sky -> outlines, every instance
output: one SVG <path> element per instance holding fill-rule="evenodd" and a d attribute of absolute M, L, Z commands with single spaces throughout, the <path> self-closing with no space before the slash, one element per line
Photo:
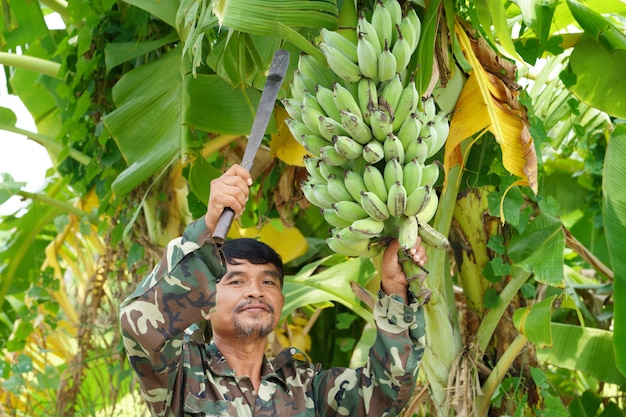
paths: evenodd
<path fill-rule="evenodd" d="M 0 130 L 0 173 L 9 173 L 15 181 L 28 183 L 23 189 L 32 192 L 38 192 L 43 188 L 46 170 L 52 166 L 51 161 L 45 148 L 24 136 Z M 6 79 L 2 76 L 0 80 L 0 106 L 9 108 L 14 111 L 18 119 L 17 127 L 31 131 L 36 132 L 34 121 L 18 97 L 7 93 Z M 0 216 L 13 213 L 24 204 L 19 197 L 15 196 L 0 206 Z"/>
<path fill-rule="evenodd" d="M 45 148 L 24 136 L 0 130 L 0 173 L 9 173 L 16 182 L 26 182 L 25 191 L 37 192 L 42 190 L 45 180 L 45 173 L 53 165 Z M 17 127 L 30 131 L 36 132 L 34 121 L 19 98 L 8 93 L 3 71 L 0 75 L 0 106 L 10 108 L 17 116 Z M 0 215 L 12 214 L 25 204 L 18 197 L 13 197 L 0 206 Z M 46 23 L 50 29 L 64 29 L 64 24 L 58 13 L 51 13 L 45 16 Z M 0 71 L 5 70 L 0 64 Z"/>

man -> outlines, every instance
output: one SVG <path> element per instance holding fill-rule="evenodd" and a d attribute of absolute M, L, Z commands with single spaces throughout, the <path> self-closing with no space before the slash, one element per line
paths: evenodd
<path fill-rule="evenodd" d="M 211 241 L 212 232 L 224 208 L 229 206 L 238 217 L 244 210 L 252 180 L 248 171 L 235 164 L 219 178 L 212 182 L 207 212 L 204 218 L 190 224 L 182 237 L 170 242 L 161 261 L 122 305 L 120 317 L 125 347 L 132 366 L 138 376 L 147 405 L 154 416 L 369 416 L 396 415 L 411 396 L 423 350 L 423 319 L 416 299 L 408 290 L 408 284 L 397 258 L 398 242 L 393 242 L 383 255 L 381 291 L 374 312 L 378 333 L 366 366 L 356 369 L 334 368 L 326 370 L 307 361 L 302 353 L 294 348 L 285 349 L 271 361 L 264 356 L 267 336 L 277 326 L 284 300 L 282 292 L 283 268 L 281 258 L 265 244 L 249 239 L 227 241 L 220 250 Z M 210 321 L 213 336 L 210 343 L 195 341 L 185 335 L 185 330 L 203 318 Z M 422 265 L 427 261 L 423 247 L 417 245 L 411 252 L 414 261 Z"/>

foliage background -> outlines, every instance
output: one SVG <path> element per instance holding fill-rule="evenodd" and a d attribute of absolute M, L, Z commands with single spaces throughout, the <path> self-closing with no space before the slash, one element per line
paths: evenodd
<path fill-rule="evenodd" d="M 0 57 L 11 93 L 18 95 L 36 121 L 36 133 L 18 129 L 12 111 L 0 107 L 0 129 L 24 134 L 46 147 L 54 165 L 41 192 L 31 193 L 5 173 L 0 184 L 0 203 L 16 194 L 30 202 L 25 210 L 2 217 L 0 271 L 0 409 L 9 415 L 140 415 L 144 409 L 118 337 L 117 306 L 159 257 L 163 246 L 206 208 L 209 180 L 240 159 L 272 53 L 282 47 L 291 50 L 293 70 L 300 51 L 322 58 L 315 45 L 321 27 L 335 29 L 359 11 L 373 7 L 370 1 L 271 2 L 273 13 L 265 14 L 266 1 L 47 1 L 5 0 L 2 8 Z M 623 415 L 625 360 L 624 312 L 626 203 L 624 199 L 626 38 L 624 30 L 625 3 L 618 1 L 431 1 L 402 2 L 422 16 L 422 43 L 412 62 L 421 69 L 419 83 L 424 94 L 434 93 L 440 107 L 451 113 L 451 136 L 440 158 L 448 175 L 439 187 L 441 206 L 433 224 L 451 237 L 452 251 L 431 251 L 427 286 L 434 292 L 426 310 L 429 343 L 417 391 L 405 415 Z M 232 234 L 257 236 L 276 247 L 288 264 L 287 307 L 268 353 L 290 343 L 301 346 L 327 366 L 358 365 L 373 335 L 367 295 L 377 289 L 376 259 L 348 259 L 331 253 L 324 243 L 328 228 L 317 210 L 309 205 L 296 187 L 305 174 L 300 162 L 304 152 L 284 129 L 285 114 L 278 103 L 267 141 L 254 165 L 255 184 L 246 214 Z M 48 30 L 43 15 L 58 12 L 67 28 Z M 458 110 L 484 107 L 492 111 L 463 118 Z M 350 281 L 365 289 L 354 296 Z"/>

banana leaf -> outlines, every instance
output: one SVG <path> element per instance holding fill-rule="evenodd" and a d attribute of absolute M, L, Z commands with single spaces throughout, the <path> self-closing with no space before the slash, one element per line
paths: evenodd
<path fill-rule="evenodd" d="M 552 323 L 551 330 L 553 342 L 552 346 L 537 350 L 537 355 L 539 359 L 560 367 L 572 370 L 577 370 L 605 382 L 615 384 L 623 388 L 626 387 L 626 379 L 615 366 L 616 356 L 613 348 L 614 342 L 614 335 L 609 331 L 593 328 L 583 328 L 579 326 L 556 323 Z"/>
<path fill-rule="evenodd" d="M 586 103 L 617 117 L 626 118 L 626 87 L 623 82 L 624 71 L 626 70 L 626 36 L 605 17 L 576 1 L 568 0 L 567 4 L 576 20 L 586 32 L 577 43 L 571 55 L 567 71 L 561 77 L 574 94 Z M 598 76 L 597 68 L 602 68 L 602 76 Z"/>
<path fill-rule="evenodd" d="M 303 306 L 319 304 L 323 305 L 329 302 L 338 302 L 346 306 L 367 321 L 371 323 L 373 319 L 371 312 L 352 291 L 349 281 L 354 281 L 364 288 L 376 275 L 376 269 L 370 258 L 349 258 L 347 261 L 344 255 L 331 255 L 331 256 L 307 265 L 295 275 L 285 277 L 284 289 L 285 299 L 281 320 L 283 320 L 295 310 Z"/>
<path fill-rule="evenodd" d="M 188 127 L 210 132 L 242 135 L 249 133 L 261 93 L 253 88 L 235 89 L 216 75 L 200 75 L 195 78 L 188 72 L 181 74 L 181 49 L 180 45 L 157 60 L 141 66 L 125 75 L 114 87 L 112 96 L 118 108 L 104 117 L 104 124 L 116 142 L 129 166 L 114 181 L 112 188 L 121 197 L 162 169 L 174 158 L 178 157 L 182 149 L 187 149 L 185 132 Z M 268 131 L 276 131 L 275 122 L 271 120 Z"/>
<path fill-rule="evenodd" d="M 605 156 L 603 178 L 603 219 L 612 268 L 614 272 L 614 345 L 617 367 L 622 374 L 626 376 L 626 253 L 624 249 L 626 245 L 626 193 L 624 193 L 624 184 L 626 184 L 626 171 L 624 167 L 626 160 L 626 124 L 618 124 L 611 137 Z"/>

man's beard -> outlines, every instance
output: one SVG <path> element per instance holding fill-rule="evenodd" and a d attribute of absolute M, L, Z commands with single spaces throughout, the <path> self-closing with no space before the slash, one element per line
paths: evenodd
<path fill-rule="evenodd" d="M 234 328 L 236 336 L 243 338 L 253 337 L 258 338 L 263 338 L 269 335 L 274 329 L 275 315 L 274 308 L 270 305 L 263 302 L 262 304 L 266 306 L 270 312 L 269 322 L 263 323 L 259 320 L 253 319 L 254 323 L 244 323 L 237 317 L 234 323 Z M 237 308 L 238 311 L 244 308 L 249 303 L 245 303 L 242 305 L 238 305 Z"/>

